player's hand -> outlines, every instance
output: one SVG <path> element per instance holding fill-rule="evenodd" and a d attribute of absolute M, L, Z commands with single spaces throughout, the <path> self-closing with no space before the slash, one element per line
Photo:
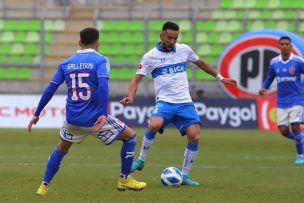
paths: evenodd
<path fill-rule="evenodd" d="M 229 78 L 225 78 L 222 80 L 220 81 L 224 83 L 224 84 L 228 84 L 233 86 L 237 86 L 237 84 L 236 80 Z"/>
<path fill-rule="evenodd" d="M 39 120 L 39 116 L 34 116 L 30 121 L 28 125 L 27 129 L 30 134 L 32 127 L 33 123 L 35 125 Z"/>
<path fill-rule="evenodd" d="M 98 118 L 94 124 L 96 127 L 95 131 L 99 131 L 104 125 L 106 121 L 106 116 L 102 115 L 98 117 Z"/>
<path fill-rule="evenodd" d="M 265 88 L 261 88 L 258 93 L 260 94 L 258 95 L 262 95 L 261 96 L 265 94 L 267 90 Z"/>
<path fill-rule="evenodd" d="M 122 104 L 126 104 L 124 105 L 128 104 L 132 104 L 133 102 L 133 98 L 129 97 L 125 97 L 119 102 Z"/>

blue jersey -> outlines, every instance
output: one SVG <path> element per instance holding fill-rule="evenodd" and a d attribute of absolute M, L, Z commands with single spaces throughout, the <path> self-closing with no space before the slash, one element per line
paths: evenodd
<path fill-rule="evenodd" d="M 68 123 L 79 126 L 90 127 L 94 125 L 94 123 L 101 114 L 101 109 L 106 107 L 102 107 L 101 97 L 102 97 L 98 91 L 98 77 L 104 77 L 109 78 L 110 65 L 108 60 L 105 56 L 101 55 L 92 49 L 87 49 L 85 50 L 79 50 L 76 54 L 65 60 L 60 64 L 51 82 L 58 84 L 62 84 L 65 80 L 67 86 L 68 92 L 66 103 L 66 119 Z"/>
<path fill-rule="evenodd" d="M 284 61 L 280 55 L 272 59 L 268 75 L 262 86 L 268 90 L 275 77 L 277 82 L 277 108 L 286 108 L 291 107 L 297 105 L 303 105 L 303 94 L 302 87 L 301 76 L 304 72 L 304 62 L 302 58 L 298 56 L 292 54 L 288 60 Z"/>

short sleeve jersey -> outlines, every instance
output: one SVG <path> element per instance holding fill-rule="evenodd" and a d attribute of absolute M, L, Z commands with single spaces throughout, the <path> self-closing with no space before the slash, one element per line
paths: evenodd
<path fill-rule="evenodd" d="M 84 50 L 80 50 L 75 54 L 61 63 L 52 79 L 51 83 L 52 82 L 59 84 L 63 83 L 65 81 L 67 86 L 68 92 L 66 100 L 66 119 L 68 123 L 79 126 L 90 127 L 94 125 L 94 123 L 101 114 L 101 103 L 100 101 L 102 96 L 98 92 L 98 77 L 104 77 L 109 78 L 110 65 L 108 60 L 105 56 L 101 55 L 93 49 L 86 49 Z"/>
<path fill-rule="evenodd" d="M 199 58 L 188 45 L 176 43 L 172 51 L 168 52 L 164 51 L 160 46 L 160 43 L 158 43 L 155 48 L 152 49 L 144 55 L 140 63 L 136 74 L 140 74 L 146 76 L 151 73 L 152 77 L 154 81 L 154 86 L 156 94 L 156 100 L 160 100 L 165 101 L 171 103 L 181 103 L 192 102 L 189 92 L 189 87 L 186 70 L 187 62 L 195 62 L 199 60 Z"/>
<path fill-rule="evenodd" d="M 291 107 L 297 105 L 303 105 L 303 95 L 301 78 L 301 74 L 304 74 L 304 63 L 303 58 L 292 54 L 288 60 L 284 61 L 280 55 L 272 59 L 268 75 L 263 85 L 264 88 L 268 89 L 272 81 L 276 78 L 277 84 L 277 106 L 280 108 L 286 108 Z"/>

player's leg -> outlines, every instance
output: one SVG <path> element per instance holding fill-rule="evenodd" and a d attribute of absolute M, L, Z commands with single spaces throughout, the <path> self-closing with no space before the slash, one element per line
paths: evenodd
<path fill-rule="evenodd" d="M 57 172 L 60 166 L 62 160 L 67 153 L 70 147 L 73 143 L 68 141 L 60 140 L 59 144 L 56 146 L 54 150 L 51 154 L 48 160 L 42 183 L 39 187 L 36 194 L 39 195 L 45 195 L 48 191 L 48 186 L 53 178 Z"/>
<path fill-rule="evenodd" d="M 108 145 L 112 144 L 116 140 L 122 140 L 123 144 L 121 150 L 120 157 L 121 155 L 121 174 L 117 186 L 118 190 L 123 191 L 127 189 L 134 190 L 141 190 L 146 187 L 147 184 L 143 182 L 139 182 L 133 179 L 130 175 L 131 166 L 133 161 L 135 148 L 136 144 L 136 133 L 122 122 L 116 118 L 115 118 L 110 115 L 108 115 L 105 123 L 103 127 L 102 127 L 97 133 L 93 127 L 91 130 L 93 135 Z"/>
<path fill-rule="evenodd" d="M 291 128 L 293 133 L 296 146 L 297 154 L 296 161 L 295 159 L 295 164 L 304 164 L 303 146 L 304 142 L 304 136 L 301 130 L 301 125 L 303 117 L 302 116 L 303 112 L 303 108 L 300 106 L 296 106 L 291 108 L 290 117 Z"/>
<path fill-rule="evenodd" d="M 199 183 L 190 179 L 189 174 L 192 165 L 196 159 L 198 152 L 198 146 L 200 138 L 200 125 L 197 123 L 196 123 L 186 128 L 186 131 L 188 142 L 186 149 L 185 148 L 184 159 L 182 168 L 183 178 L 183 183 L 184 185 L 197 186 L 199 185 Z"/>
<path fill-rule="evenodd" d="M 48 190 L 48 186 L 53 178 L 56 174 L 60 166 L 61 162 L 64 157 L 68 152 L 69 149 L 74 142 L 79 143 L 85 139 L 87 135 L 83 133 L 79 130 L 79 127 L 69 124 L 65 121 L 64 122 L 62 129 L 61 127 L 60 134 L 60 141 L 59 143 L 49 157 L 45 172 L 42 183 L 39 187 L 37 191 L 38 196 L 39 195 L 44 195 L 46 194 Z"/>
<path fill-rule="evenodd" d="M 172 120 L 172 122 L 180 131 L 181 135 L 187 135 L 188 142 L 185 151 L 184 155 L 184 159 L 182 168 L 183 178 L 183 185 L 197 186 L 200 184 L 190 179 L 189 174 L 191 168 L 193 163 L 196 159 L 198 152 L 198 146 L 200 138 L 200 120 L 196 111 L 193 102 L 188 102 L 190 103 L 182 104 L 177 104 L 178 108 L 177 113 Z"/>
<path fill-rule="evenodd" d="M 142 170 L 144 166 L 144 162 L 146 161 L 149 150 L 153 144 L 154 143 L 154 139 L 156 134 L 163 125 L 164 122 L 162 118 L 160 117 L 151 117 L 151 119 L 147 129 L 146 130 L 142 140 L 142 144 L 139 157 L 133 164 L 131 170 L 131 172 L 134 172 L 136 170 Z"/>
<path fill-rule="evenodd" d="M 296 148 L 297 154 L 295 161 L 295 164 L 304 164 L 303 147 L 303 136 L 302 132 L 300 128 L 300 124 L 291 124 L 291 126 L 295 139 Z"/>
<path fill-rule="evenodd" d="M 136 146 L 136 134 L 132 129 L 127 126 L 126 126 L 124 130 L 118 139 L 123 141 L 123 144 L 121 150 L 121 175 L 118 182 L 117 186 L 118 190 L 124 191 L 126 189 L 137 190 L 141 190 L 145 188 L 147 184 L 144 182 L 139 182 L 134 179 L 130 176 L 132 163 L 133 161 L 135 148 Z"/>
<path fill-rule="evenodd" d="M 292 140 L 294 140 L 294 136 L 291 129 L 289 128 L 288 117 L 288 111 L 287 109 L 277 108 L 277 125 L 279 130 L 281 134 L 282 135 L 286 138 Z"/>

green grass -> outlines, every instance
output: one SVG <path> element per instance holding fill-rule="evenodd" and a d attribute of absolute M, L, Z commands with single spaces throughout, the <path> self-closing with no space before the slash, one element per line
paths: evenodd
<path fill-rule="evenodd" d="M 198 158 L 194 164 L 190 174 L 193 179 L 201 183 L 200 187 L 187 187 L 167 188 L 162 186 L 159 179 L 161 171 L 168 166 L 174 166 L 181 168 L 186 141 L 186 137 L 180 137 L 176 129 L 168 129 L 164 135 L 158 135 L 150 152 L 144 170 L 133 174 L 136 179 L 147 182 L 148 186 L 145 190 L 138 192 L 130 191 L 120 192 L 116 190 L 116 185 L 120 171 L 120 160 L 119 156 L 121 143 L 117 142 L 107 147 L 97 139 L 89 137 L 81 144 L 75 144 L 63 161 L 60 169 L 50 186 L 49 193 L 44 197 L 35 196 L 36 190 L 40 183 L 43 175 L 47 158 L 59 140 L 59 130 L 48 130 L 34 129 L 32 134 L 27 134 L 25 130 L 7 129 L 1 129 L 0 138 L 0 202 L 109 202 L 113 203 L 120 202 L 174 202 L 239 203 L 263 202 L 267 203 L 290 202 L 303 202 L 304 166 L 294 166 L 295 148 L 293 143 L 274 132 L 262 132 L 254 130 L 202 130 Z M 143 130 L 137 128 L 138 142 L 136 153 L 136 158 L 139 152 Z"/>

